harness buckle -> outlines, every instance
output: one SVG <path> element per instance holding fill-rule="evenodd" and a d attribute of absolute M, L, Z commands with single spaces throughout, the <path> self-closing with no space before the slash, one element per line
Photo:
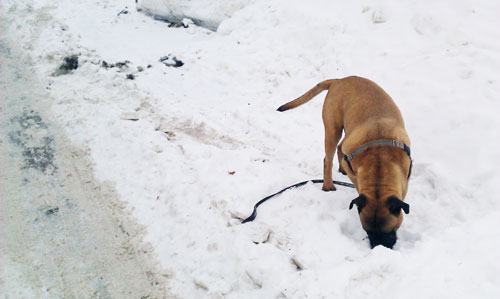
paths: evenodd
<path fill-rule="evenodd" d="M 399 148 L 404 149 L 404 145 L 403 143 L 396 140 L 392 140 L 392 145 Z"/>

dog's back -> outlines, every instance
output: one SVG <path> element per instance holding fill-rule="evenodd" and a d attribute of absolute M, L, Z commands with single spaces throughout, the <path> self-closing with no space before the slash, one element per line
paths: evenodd
<path fill-rule="evenodd" d="M 392 99 L 382 88 L 372 81 L 364 78 L 352 76 L 334 81 L 330 86 L 323 108 L 323 116 L 337 118 L 342 117 L 342 126 L 345 132 L 345 137 L 343 143 L 343 148 L 344 152 L 349 152 L 361 145 L 374 140 L 395 139 L 410 145 L 409 139 L 406 133 L 402 116 L 398 108 Z M 337 111 L 328 111 L 333 109 Z"/>
<path fill-rule="evenodd" d="M 381 139 L 394 139 L 402 141 L 409 145 L 409 139 L 404 128 L 404 124 L 402 116 L 398 108 L 390 96 L 379 86 L 374 82 L 365 78 L 355 76 L 351 76 L 347 78 L 326 80 L 319 83 L 303 95 L 292 101 L 280 106 L 277 110 L 281 112 L 295 108 L 309 101 L 324 90 L 328 90 L 323 107 L 323 119 L 325 123 L 332 122 L 338 123 L 345 131 L 346 138 L 343 143 L 343 147 L 344 151 L 349 152 L 358 146 L 369 141 Z"/>

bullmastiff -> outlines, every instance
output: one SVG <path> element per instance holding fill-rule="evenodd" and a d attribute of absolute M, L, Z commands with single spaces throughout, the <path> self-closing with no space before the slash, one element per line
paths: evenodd
<path fill-rule="evenodd" d="M 402 211 L 409 214 L 409 205 L 403 201 L 407 192 L 412 163 L 410 152 L 410 140 L 406 131 L 401 113 L 389 95 L 374 82 L 360 77 L 353 76 L 340 79 L 327 80 L 320 83 L 300 97 L 277 108 L 280 112 L 295 108 L 309 101 L 324 90 L 328 90 L 323 106 L 322 115 L 325 131 L 324 179 L 322 189 L 327 192 L 336 190 L 332 180 L 333 157 L 336 148 L 339 162 L 339 172 L 346 174 L 355 186 L 359 196 L 351 201 L 349 210 L 356 204 L 362 226 L 368 235 L 371 247 L 382 245 L 391 249 L 397 241 L 396 232 L 402 223 L 403 217 Z M 339 144 L 343 131 L 345 135 Z"/>

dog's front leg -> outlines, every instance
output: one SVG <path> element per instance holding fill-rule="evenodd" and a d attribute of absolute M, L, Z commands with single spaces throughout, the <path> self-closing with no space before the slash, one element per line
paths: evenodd
<path fill-rule="evenodd" d="M 333 154 L 330 158 L 328 154 L 326 154 L 324 160 L 324 179 L 322 189 L 324 191 L 335 191 L 336 189 L 332 181 L 332 172 L 333 158 Z"/>
<path fill-rule="evenodd" d="M 342 128 L 338 129 L 329 129 L 325 124 L 325 147 L 324 170 L 324 178 L 322 190 L 327 191 L 335 191 L 336 189 L 333 183 L 332 174 L 333 158 L 337 144 L 340 138 L 342 132 Z"/>
<path fill-rule="evenodd" d="M 347 173 L 342 166 L 342 162 L 345 154 L 344 154 L 342 150 L 342 146 L 343 140 L 342 140 L 337 147 L 337 158 L 338 156 L 339 167 L 338 171 L 344 175 L 347 175 Z"/>

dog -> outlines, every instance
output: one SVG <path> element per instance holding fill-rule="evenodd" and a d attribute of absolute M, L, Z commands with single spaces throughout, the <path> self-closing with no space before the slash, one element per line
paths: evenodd
<path fill-rule="evenodd" d="M 356 205 L 362 226 L 367 233 L 371 247 L 382 245 L 392 249 L 397 240 L 396 232 L 403 221 L 402 211 L 409 214 L 409 205 L 403 201 L 407 193 L 412 164 L 410 152 L 410 140 L 406 131 L 401 113 L 391 97 L 373 81 L 360 77 L 353 76 L 340 79 L 326 80 L 320 83 L 300 97 L 277 108 L 281 112 L 295 108 L 309 101 L 324 90 L 328 90 L 323 106 L 322 115 L 325 131 L 325 149 L 323 191 L 336 191 L 332 178 L 333 159 L 336 148 L 339 162 L 339 172 L 348 176 L 355 186 L 359 196 L 351 201 L 349 209 Z M 345 135 L 339 144 L 343 131 Z"/>

